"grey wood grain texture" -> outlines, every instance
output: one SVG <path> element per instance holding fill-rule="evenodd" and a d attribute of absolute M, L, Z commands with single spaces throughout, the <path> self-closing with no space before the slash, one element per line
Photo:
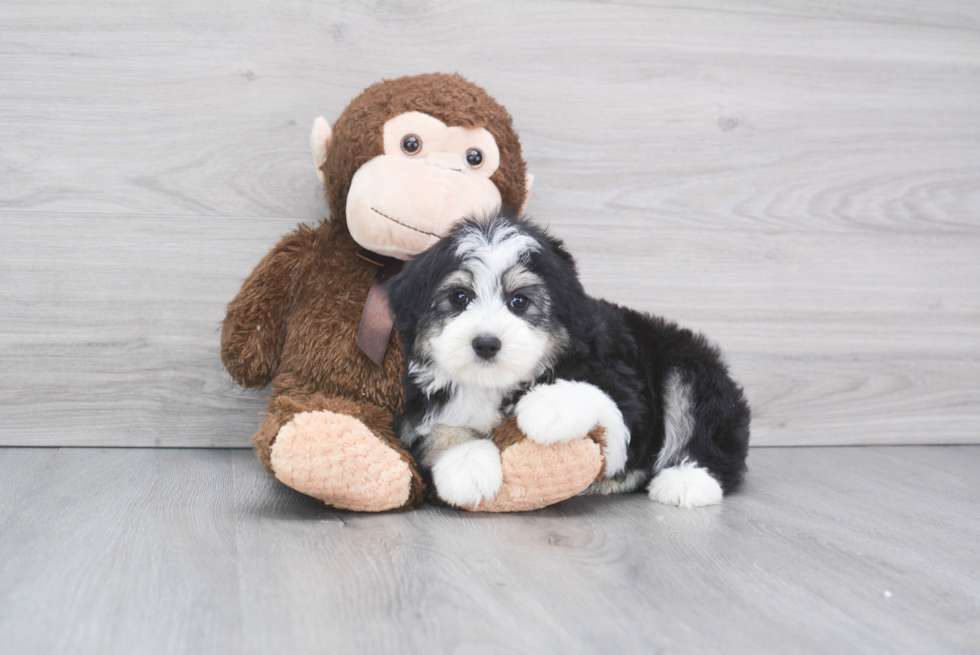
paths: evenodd
<path fill-rule="evenodd" d="M 688 256 L 690 233 L 668 228 L 653 238 L 635 226 L 597 233 L 583 226 L 565 226 L 559 230 L 579 255 L 586 285 L 611 299 L 675 318 L 710 335 L 724 347 L 736 374 L 746 386 L 755 414 L 752 439 L 759 444 L 964 441 L 977 439 L 978 362 L 972 356 L 980 340 L 980 264 L 974 242 L 949 234 L 868 236 L 778 234 L 765 243 L 737 231 L 722 241 L 701 246 L 699 258 Z M 0 272 L 4 279 L 6 336 L 0 344 L 0 387 L 10 391 L 0 399 L 7 443 L 89 445 L 242 445 L 254 429 L 264 397 L 237 389 L 220 366 L 217 337 L 225 301 L 235 294 L 240 279 L 229 268 L 247 271 L 276 237 L 293 226 L 290 219 L 87 216 L 85 221 L 59 214 L 7 215 L 12 236 L 0 244 Z M 61 241 L 39 250 L 30 235 L 40 219 Z M 732 275 L 730 252 L 746 254 L 758 263 L 737 278 Z M 910 270 L 903 263 L 919 255 L 943 262 L 943 266 Z M 603 263 L 612 259 L 637 272 L 622 278 Z M 662 280 L 680 272 L 684 279 L 665 288 Z M 215 267 L 215 247 L 224 249 L 223 266 Z"/>
<path fill-rule="evenodd" d="M 166 449 L 126 450 L 0 449 L 0 629 L 2 653 L 42 653 L 241 652 L 235 645 L 242 620 L 236 586 L 236 529 L 230 459 L 233 451 L 207 450 L 188 452 Z"/>
<path fill-rule="evenodd" d="M 703 329 L 723 347 L 753 406 L 755 444 L 963 443 L 980 441 L 980 274 L 975 255 L 980 248 L 980 7 L 970 2 L 764 3 L 745 0 L 688 4 L 551 2 L 291 3 L 145 3 L 124 7 L 98 0 L 63 5 L 11 0 L 0 5 L 0 385 L 0 445 L 241 446 L 255 429 L 263 397 L 235 389 L 218 363 L 216 328 L 240 281 L 280 235 L 299 222 L 316 222 L 328 213 L 308 153 L 308 130 L 315 115 L 333 120 L 358 91 L 382 77 L 455 69 L 487 87 L 513 113 L 536 184 L 530 211 L 570 243 L 591 292 Z"/>
<path fill-rule="evenodd" d="M 716 508 L 684 510 L 657 505 L 641 495 L 578 498 L 540 512 L 512 515 L 469 514 L 429 506 L 401 514 L 369 515 L 332 511 L 270 479 L 248 451 L 225 449 L 0 449 L 0 650 L 12 653 L 145 653 L 496 652 L 749 653 L 975 653 L 980 645 L 980 571 L 976 566 L 976 544 L 980 542 L 980 446 L 752 449 L 746 487 Z"/>

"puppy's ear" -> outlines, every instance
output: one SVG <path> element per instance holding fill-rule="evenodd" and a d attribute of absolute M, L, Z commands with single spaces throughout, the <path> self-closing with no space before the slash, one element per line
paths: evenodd
<path fill-rule="evenodd" d="M 554 312 L 556 317 L 567 329 L 571 342 L 571 350 L 583 356 L 589 353 L 589 342 L 594 329 L 594 316 L 590 306 L 591 301 L 580 282 L 574 258 L 566 249 L 562 241 L 543 230 L 532 228 L 542 248 L 537 259 L 537 264 L 546 280 L 554 301 Z"/>
<path fill-rule="evenodd" d="M 577 266 L 574 258 L 571 254 L 565 247 L 562 241 L 548 234 L 544 237 L 550 248 L 561 262 L 566 274 L 574 276 L 577 280 L 578 276 Z"/>
<path fill-rule="evenodd" d="M 409 261 L 400 272 L 385 283 L 385 289 L 387 293 L 389 309 L 394 319 L 396 328 L 401 336 L 403 343 L 407 344 L 414 339 L 419 313 L 418 307 L 426 300 L 418 294 L 419 286 L 415 280 L 422 271 Z"/>
<path fill-rule="evenodd" d="M 578 291 L 583 297 L 585 293 L 578 280 L 578 272 L 575 260 L 562 241 L 545 230 L 526 222 L 522 226 L 538 241 L 542 248 L 539 264 L 545 269 L 546 279 L 571 283 L 572 291 Z"/>
<path fill-rule="evenodd" d="M 406 263 L 402 271 L 388 281 L 385 286 L 388 295 L 389 307 L 406 348 L 415 340 L 419 322 L 432 306 L 435 292 L 439 284 L 458 262 L 452 252 L 451 240 L 447 237 L 440 240 L 433 246 Z"/>

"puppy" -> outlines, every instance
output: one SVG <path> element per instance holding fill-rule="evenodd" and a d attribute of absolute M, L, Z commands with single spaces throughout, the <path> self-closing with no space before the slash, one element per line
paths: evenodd
<path fill-rule="evenodd" d="M 717 349 L 701 336 L 662 319 L 587 296 L 580 284 L 574 260 L 557 239 L 523 219 L 499 214 L 462 222 L 435 245 L 411 261 L 387 285 L 390 306 L 405 348 L 405 411 L 395 418 L 395 432 L 411 451 L 441 499 L 456 506 L 475 505 L 494 496 L 502 481 L 499 453 L 489 434 L 503 417 L 516 416 L 518 425 L 530 440 L 547 445 L 583 437 L 598 424 L 605 429 L 603 451 L 606 462 L 604 478 L 589 489 L 594 493 L 630 492 L 645 488 L 652 500 L 685 508 L 716 504 L 741 482 L 748 448 L 750 412 L 740 387 L 731 379 Z"/>

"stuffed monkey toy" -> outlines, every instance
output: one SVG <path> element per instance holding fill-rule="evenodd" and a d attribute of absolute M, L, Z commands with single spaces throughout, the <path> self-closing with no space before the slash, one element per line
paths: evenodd
<path fill-rule="evenodd" d="M 500 208 L 519 210 L 527 203 L 531 183 L 509 113 L 481 88 L 457 75 L 429 74 L 384 81 L 370 86 L 348 105 L 331 128 L 321 116 L 315 122 L 311 141 L 317 171 L 328 197 L 331 218 L 315 227 L 301 225 L 262 259 L 228 307 L 221 338 L 222 361 L 237 383 L 253 389 L 272 383 L 269 407 L 251 443 L 267 471 L 285 484 L 332 507 L 358 511 L 385 511 L 411 508 L 423 499 L 424 483 L 411 456 L 392 433 L 392 415 L 402 408 L 402 349 L 387 309 L 383 283 L 408 259 L 429 247 L 458 219 Z M 548 506 L 582 492 L 602 475 L 601 428 L 572 443 L 542 446 L 525 439 L 512 419 L 497 428 L 492 437 L 500 450 L 504 483 L 495 497 L 467 510 L 516 511 Z"/>

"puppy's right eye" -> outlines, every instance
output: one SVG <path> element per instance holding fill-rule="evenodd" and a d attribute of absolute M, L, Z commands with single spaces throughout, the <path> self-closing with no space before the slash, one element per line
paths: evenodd
<path fill-rule="evenodd" d="M 458 289 L 450 292 L 450 300 L 453 305 L 460 308 L 465 308 L 471 300 L 467 292 Z"/>

